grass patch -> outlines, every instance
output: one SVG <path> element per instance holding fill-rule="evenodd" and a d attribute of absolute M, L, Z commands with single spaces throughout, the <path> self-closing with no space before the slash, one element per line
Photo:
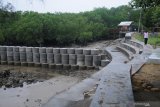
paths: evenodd
<path fill-rule="evenodd" d="M 148 44 L 156 46 L 156 45 L 160 46 L 160 35 L 154 36 L 156 35 L 149 35 L 148 42 Z M 139 34 L 136 34 L 135 37 L 136 39 L 142 41 L 143 43 L 144 39 L 143 35 Z"/>

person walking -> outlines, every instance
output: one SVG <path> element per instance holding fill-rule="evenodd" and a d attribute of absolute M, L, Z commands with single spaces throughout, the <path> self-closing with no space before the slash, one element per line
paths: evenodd
<path fill-rule="evenodd" d="M 148 32 L 146 30 L 144 33 L 144 44 L 146 45 L 148 41 Z"/>

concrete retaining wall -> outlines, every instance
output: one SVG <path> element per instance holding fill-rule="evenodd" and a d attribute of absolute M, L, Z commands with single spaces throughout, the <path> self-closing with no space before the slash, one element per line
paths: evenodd
<path fill-rule="evenodd" d="M 0 46 L 0 63 L 3 64 L 11 64 L 11 62 L 15 65 L 27 66 L 31 66 L 40 67 L 38 66 L 45 67 L 61 69 L 70 69 L 74 70 L 77 69 L 81 69 L 88 68 L 88 69 L 96 67 L 103 66 L 103 67 L 109 63 L 108 59 L 112 59 L 110 58 L 110 54 L 105 51 L 100 50 L 96 49 L 90 49 L 72 48 L 64 48 L 40 47 L 31 47 L 9 46 Z M 107 59 L 107 63 L 103 63 L 106 61 L 103 61 Z"/>

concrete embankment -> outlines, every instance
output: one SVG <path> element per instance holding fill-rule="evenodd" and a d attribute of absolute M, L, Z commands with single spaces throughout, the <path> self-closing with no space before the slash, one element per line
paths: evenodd
<path fill-rule="evenodd" d="M 72 48 L 61 48 L 43 47 L 38 47 L 12 46 L 0 46 L 0 61 L 2 65 L 7 65 L 5 64 L 12 65 L 31 66 L 48 68 L 67 69 L 67 70 L 70 69 L 76 70 L 77 69 L 92 69 L 96 68 L 100 66 L 104 67 L 105 66 L 110 62 L 110 57 L 105 51 L 97 49 L 90 49 Z"/>

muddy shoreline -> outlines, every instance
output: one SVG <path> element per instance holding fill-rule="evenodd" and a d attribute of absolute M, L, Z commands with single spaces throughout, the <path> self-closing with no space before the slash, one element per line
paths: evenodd
<path fill-rule="evenodd" d="M 159 65 L 151 64 L 147 64 L 143 65 L 141 69 L 134 75 L 132 77 L 133 89 L 135 102 L 143 104 L 143 103 L 147 104 L 151 107 L 159 107 L 160 103 L 160 67 Z M 138 104 L 137 107 L 139 107 Z"/>

